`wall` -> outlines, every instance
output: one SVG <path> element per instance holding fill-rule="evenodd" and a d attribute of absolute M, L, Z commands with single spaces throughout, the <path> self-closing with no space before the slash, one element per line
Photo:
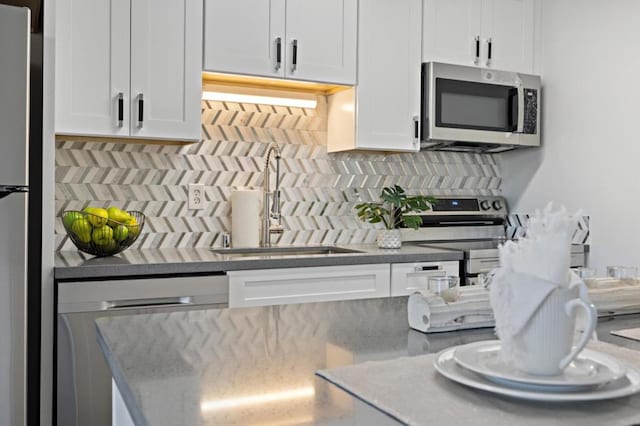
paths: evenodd
<path fill-rule="evenodd" d="M 637 18 L 640 14 L 640 2 L 616 0 L 606 2 L 595 0 L 543 1 L 542 19 L 543 129 L 543 146 L 541 150 L 514 152 L 501 155 L 499 162 L 504 181 L 503 190 L 514 210 L 529 212 L 544 205 L 549 201 L 566 205 L 570 210 L 583 209 L 591 218 L 591 246 L 590 265 L 603 275 L 607 264 L 640 264 L 640 222 L 635 214 L 640 190 L 637 166 L 640 153 L 637 131 L 640 110 L 637 101 L 640 97 L 640 57 L 637 53 L 640 42 L 640 29 Z"/>
<path fill-rule="evenodd" d="M 42 274 L 41 313 L 40 388 L 40 425 L 44 426 L 52 424 L 53 413 L 52 401 L 54 363 L 53 359 L 54 335 L 54 252 L 54 232 L 56 219 L 53 214 L 55 210 L 54 190 L 55 164 L 54 128 L 55 108 L 55 18 L 56 0 L 47 0 L 43 6 L 43 103 L 42 189 Z"/>
<path fill-rule="evenodd" d="M 432 152 L 408 154 L 360 153 L 326 154 L 326 102 L 321 98 L 317 110 L 202 101 L 203 139 L 201 143 L 182 146 L 60 140 L 56 143 L 56 216 L 68 209 L 81 209 L 89 204 L 103 206 L 115 205 L 131 210 L 142 210 L 148 218 L 143 234 L 136 243 L 137 248 L 172 247 L 205 247 L 221 245 L 220 233 L 230 230 L 230 195 L 234 188 L 261 187 L 265 153 L 271 140 L 281 144 L 283 157 L 282 206 L 284 233 L 281 238 L 281 244 L 322 244 L 375 242 L 375 227 L 357 220 L 354 207 L 358 202 L 377 200 L 382 187 L 398 183 L 409 192 L 423 194 L 488 195 L 500 193 L 501 180 L 495 157 L 490 155 Z M 206 184 L 207 209 L 196 211 L 187 210 L 187 184 L 196 182 Z M 76 249 L 66 236 L 61 221 L 56 221 L 56 249 Z"/>

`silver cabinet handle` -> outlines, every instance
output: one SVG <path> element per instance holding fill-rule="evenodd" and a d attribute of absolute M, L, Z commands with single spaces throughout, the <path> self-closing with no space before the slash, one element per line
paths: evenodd
<path fill-rule="evenodd" d="M 142 128 L 143 126 L 144 112 L 144 98 L 142 93 L 140 93 L 137 98 L 138 108 L 137 126 L 138 128 Z"/>
<path fill-rule="evenodd" d="M 478 35 L 474 38 L 475 50 L 475 54 L 474 61 L 473 61 L 475 65 L 478 65 L 480 61 L 480 36 Z"/>
<path fill-rule="evenodd" d="M 431 273 L 435 271 L 442 271 L 442 269 L 443 269 L 441 265 L 432 265 L 428 266 L 416 266 L 414 270 L 415 273 Z"/>
<path fill-rule="evenodd" d="M 189 305 L 193 303 L 191 295 L 184 297 L 178 297 L 156 298 L 142 299 L 126 300 L 112 301 L 104 302 L 102 310 L 108 310 L 129 308 L 148 308 L 181 305 Z"/>
<path fill-rule="evenodd" d="M 276 53 L 275 70 L 277 71 L 281 68 L 282 58 L 282 41 L 281 37 L 277 37 L 275 40 L 276 49 Z"/>
<path fill-rule="evenodd" d="M 295 72 L 297 68 L 297 60 L 298 42 L 295 38 L 292 42 L 292 57 L 291 72 Z"/>
<path fill-rule="evenodd" d="M 487 41 L 487 58 L 486 65 L 489 66 L 490 66 L 492 59 L 492 38 L 488 38 Z"/>
<path fill-rule="evenodd" d="M 122 128 L 123 127 L 124 115 L 124 101 L 123 92 L 119 92 L 116 98 L 117 100 L 117 106 L 118 112 L 117 121 L 118 127 Z"/>
<path fill-rule="evenodd" d="M 414 144 L 416 144 L 420 142 L 420 124 L 419 117 L 417 116 L 413 116 L 413 120 L 414 140 Z"/>

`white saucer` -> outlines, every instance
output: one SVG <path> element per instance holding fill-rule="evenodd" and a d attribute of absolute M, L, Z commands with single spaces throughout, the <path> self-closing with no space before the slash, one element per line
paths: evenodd
<path fill-rule="evenodd" d="M 499 356 L 501 344 L 499 340 L 472 343 L 456 347 L 454 354 L 454 360 L 463 367 L 475 373 L 480 374 L 491 380 L 503 385 L 533 390 L 551 392 L 565 392 L 585 390 L 603 385 L 621 378 L 626 374 L 626 366 L 612 357 L 596 351 L 584 349 L 559 376 L 542 376 L 525 373 L 502 361 Z"/>
<path fill-rule="evenodd" d="M 634 367 L 628 365 L 625 377 L 619 379 L 594 389 L 575 392 L 554 392 L 518 389 L 510 386 L 504 386 L 488 380 L 483 376 L 474 373 L 458 365 L 454 358 L 455 347 L 440 352 L 434 360 L 434 367 L 441 374 L 451 380 L 470 387 L 498 394 L 521 399 L 552 402 L 567 402 L 601 400 L 617 398 L 631 395 L 640 391 L 640 371 Z"/>

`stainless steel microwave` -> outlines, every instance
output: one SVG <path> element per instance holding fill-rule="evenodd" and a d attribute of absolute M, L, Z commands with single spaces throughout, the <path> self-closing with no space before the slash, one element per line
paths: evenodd
<path fill-rule="evenodd" d="M 431 149 L 461 151 L 500 152 L 522 147 L 535 147 L 540 145 L 540 116 L 541 82 L 539 76 L 472 67 L 432 62 L 422 63 L 421 149 Z"/>

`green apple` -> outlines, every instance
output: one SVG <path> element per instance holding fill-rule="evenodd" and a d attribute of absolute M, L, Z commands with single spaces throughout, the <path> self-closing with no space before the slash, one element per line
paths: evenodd
<path fill-rule="evenodd" d="M 99 246 L 109 243 L 109 241 L 113 239 L 113 229 L 107 226 L 102 226 L 94 229 L 92 235 L 92 239 L 95 244 Z"/>
<path fill-rule="evenodd" d="M 107 253 L 111 253 L 116 251 L 117 247 L 117 242 L 113 239 L 108 239 L 110 240 L 105 241 L 98 245 L 98 246 L 103 252 Z"/>
<path fill-rule="evenodd" d="M 92 227 L 90 223 L 85 218 L 81 218 L 74 221 L 71 226 L 71 230 L 77 239 L 83 243 L 89 243 L 92 238 Z"/>
<path fill-rule="evenodd" d="M 129 234 L 129 229 L 124 225 L 117 225 L 117 226 L 113 228 L 113 237 L 117 242 L 121 242 L 126 240 Z"/>
<path fill-rule="evenodd" d="M 78 219 L 84 219 L 84 215 L 80 212 L 76 211 L 69 211 L 64 214 L 62 219 L 64 225 L 66 229 L 71 229 L 72 223 Z"/>

